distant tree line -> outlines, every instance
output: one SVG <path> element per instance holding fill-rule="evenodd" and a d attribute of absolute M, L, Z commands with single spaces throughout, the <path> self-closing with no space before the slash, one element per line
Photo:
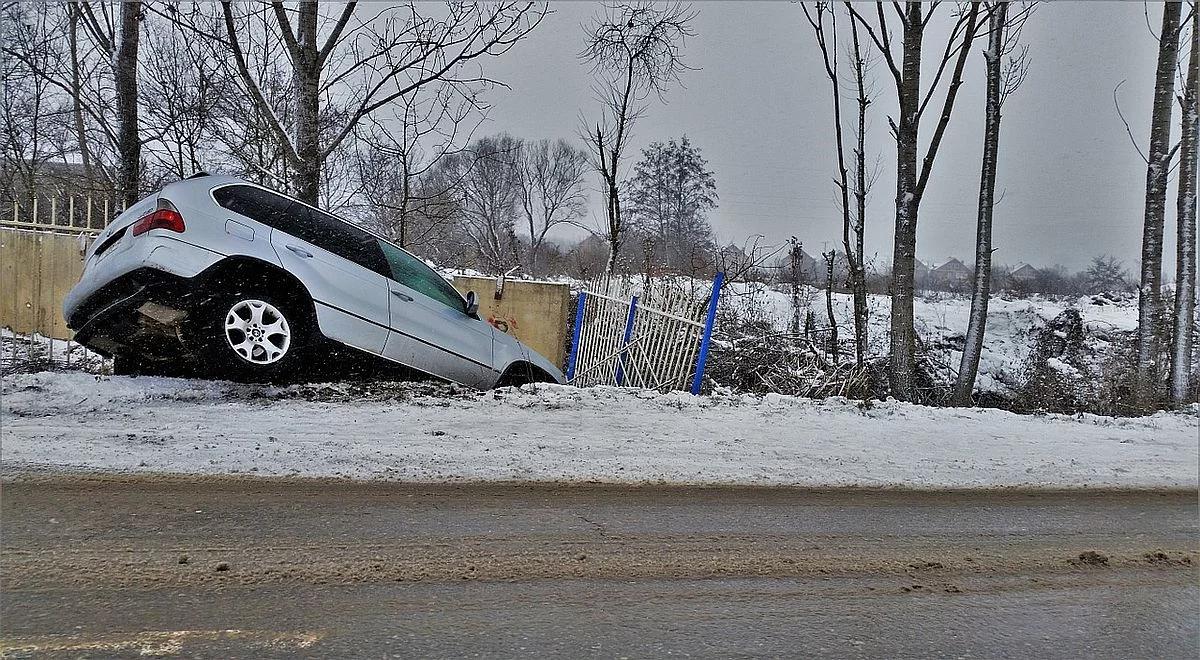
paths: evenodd
<path fill-rule="evenodd" d="M 653 268 L 663 272 L 710 273 L 717 261 L 707 214 L 716 206 L 716 183 L 696 145 L 687 137 L 648 146 L 635 164 L 628 144 L 650 96 L 662 93 L 685 69 L 679 52 L 696 12 L 684 5 L 640 2 L 606 4 L 584 31 L 585 60 L 593 66 L 601 115 L 582 130 L 583 140 L 521 138 L 509 135 L 475 136 L 488 109 L 487 92 L 502 83 L 487 75 L 487 61 L 505 54 L 536 29 L 549 8 L 528 2 L 381 5 L 250 2 L 215 3 L 83 2 L 43 5 L 7 2 L 0 10 L 4 24 L 0 188 L 12 194 L 96 193 L 130 203 L 166 183 L 203 171 L 236 174 L 385 231 L 395 242 L 442 263 L 496 273 L 519 267 L 532 274 Z M 606 210 L 603 221 L 588 216 L 589 199 L 598 182 Z M 603 246 L 605 254 L 598 268 L 595 253 Z"/>

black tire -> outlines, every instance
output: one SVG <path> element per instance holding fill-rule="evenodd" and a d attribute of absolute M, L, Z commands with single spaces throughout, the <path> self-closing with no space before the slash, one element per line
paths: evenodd
<path fill-rule="evenodd" d="M 194 312 L 191 333 L 205 375 L 215 378 L 249 382 L 278 382 L 298 375 L 310 350 L 315 326 L 311 302 L 286 299 L 272 292 L 245 289 L 214 293 Z M 234 316 L 247 325 L 246 329 L 226 328 L 226 321 Z M 275 317 L 282 318 L 284 333 L 280 334 Z"/>

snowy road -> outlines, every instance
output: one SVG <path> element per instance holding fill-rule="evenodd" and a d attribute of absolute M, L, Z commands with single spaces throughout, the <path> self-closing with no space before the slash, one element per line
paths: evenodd
<path fill-rule="evenodd" d="M 5 482 L 2 507 L 4 586 L 0 653 L 13 657 L 184 655 L 189 657 L 510 656 L 563 657 L 762 656 L 851 657 L 1195 657 L 1200 643 L 1196 497 L 1185 493 L 931 493 L 581 486 L 352 484 L 345 481 L 42 477 Z"/>
<path fill-rule="evenodd" d="M 1133 419 L 1094 416 L 1018 415 L 998 410 L 929 408 L 891 401 L 868 404 L 836 399 L 818 401 L 779 396 L 706 396 L 604 388 L 580 389 L 557 386 L 478 393 L 431 385 L 393 384 L 333 384 L 272 388 L 176 379 L 105 377 L 62 373 L 22 375 L 4 379 L 1 415 L 4 473 L 101 471 L 131 473 L 332 477 L 360 480 L 420 483 L 506 481 L 941 488 L 1196 488 L 1200 450 L 1200 409 Z"/>

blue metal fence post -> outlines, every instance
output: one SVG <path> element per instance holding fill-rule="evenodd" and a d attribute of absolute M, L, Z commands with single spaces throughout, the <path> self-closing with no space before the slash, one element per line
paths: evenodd
<path fill-rule="evenodd" d="M 578 293 L 577 302 L 577 307 L 570 351 L 566 376 L 568 381 L 574 378 L 584 316 L 586 296 L 586 292 L 582 290 Z"/>
<path fill-rule="evenodd" d="M 627 347 L 631 339 L 635 320 L 638 300 L 638 296 L 633 296 L 631 299 L 625 330 L 621 353 L 616 374 L 616 385 L 619 386 L 623 385 L 624 377 L 624 370 L 627 354 Z"/>
<path fill-rule="evenodd" d="M 693 380 L 691 388 L 691 394 L 700 394 L 702 381 L 708 354 L 712 332 L 715 321 L 719 296 L 725 275 L 723 272 L 717 272 L 714 280 L 712 292 L 709 303 Z"/>

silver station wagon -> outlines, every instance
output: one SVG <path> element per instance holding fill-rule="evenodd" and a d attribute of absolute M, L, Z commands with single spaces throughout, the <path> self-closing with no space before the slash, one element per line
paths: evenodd
<path fill-rule="evenodd" d="M 480 388 L 537 381 L 564 382 L 561 371 L 538 353 L 479 318 L 474 291 L 464 296 L 421 260 L 384 239 L 321 210 L 261 186 L 234 177 L 201 175 L 168 185 L 122 213 L 95 239 L 87 252 L 82 279 L 67 296 L 63 311 L 79 342 L 114 359 L 116 373 L 174 374 L 186 366 L 219 378 L 270 381 L 304 376 L 309 367 L 329 360 L 344 347 L 448 380 Z"/>

